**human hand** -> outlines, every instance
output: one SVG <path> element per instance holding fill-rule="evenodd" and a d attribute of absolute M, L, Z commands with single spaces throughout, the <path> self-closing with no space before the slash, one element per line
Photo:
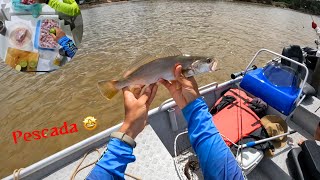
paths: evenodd
<path fill-rule="evenodd" d="M 174 70 L 174 75 L 176 79 L 176 80 L 170 82 L 166 80 L 162 79 L 159 82 L 165 86 L 169 91 L 172 97 L 175 101 L 179 107 L 181 109 L 182 109 L 188 104 L 198 98 L 200 95 L 198 88 L 198 86 L 194 78 L 195 77 L 191 77 L 187 78 L 182 74 L 182 67 L 181 65 L 177 65 Z"/>
<path fill-rule="evenodd" d="M 125 119 L 123 125 L 121 126 L 119 131 L 124 133 L 133 138 L 134 139 L 144 128 L 147 122 L 148 111 L 151 104 L 156 94 L 158 86 L 155 84 L 151 84 L 150 86 L 146 87 L 145 91 L 143 92 L 141 96 L 140 95 L 143 88 L 141 87 L 134 89 L 134 92 L 131 92 L 128 87 L 123 88 L 124 103 L 125 111 Z"/>
<path fill-rule="evenodd" d="M 55 34 L 51 33 L 49 34 L 52 36 L 57 43 L 60 39 L 61 38 L 67 35 L 61 30 L 63 29 L 58 28 L 54 28 L 55 30 Z"/>
<path fill-rule="evenodd" d="M 312 28 L 315 29 L 317 28 L 317 25 L 313 20 L 312 24 Z"/>

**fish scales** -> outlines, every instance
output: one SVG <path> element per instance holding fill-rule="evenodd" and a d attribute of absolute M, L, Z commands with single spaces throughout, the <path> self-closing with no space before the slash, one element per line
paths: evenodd
<path fill-rule="evenodd" d="M 134 62 L 132 67 L 127 70 L 124 74 L 123 78 L 118 80 L 104 81 L 98 81 L 98 87 L 103 96 L 110 100 L 120 89 L 128 86 L 135 85 L 146 85 L 154 83 L 158 81 L 159 79 L 174 80 L 173 68 L 178 64 L 182 65 L 183 74 L 187 77 L 193 76 L 199 74 L 206 72 L 212 71 L 216 70 L 217 62 L 208 57 L 184 55 L 178 50 L 171 46 L 162 51 L 159 55 L 154 56 L 148 55 L 143 56 L 140 61 Z"/>

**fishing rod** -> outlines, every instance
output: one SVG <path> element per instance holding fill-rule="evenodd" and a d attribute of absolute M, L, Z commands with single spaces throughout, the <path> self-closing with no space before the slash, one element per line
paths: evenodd
<path fill-rule="evenodd" d="M 231 78 L 234 79 L 235 79 L 240 76 L 243 76 L 245 72 L 245 71 L 240 71 L 242 72 L 233 73 L 231 74 Z M 252 68 L 248 69 L 247 71 L 249 71 L 257 69 L 257 66 L 256 65 L 252 65 Z"/>
<path fill-rule="evenodd" d="M 241 148 L 252 147 L 258 144 L 260 144 L 268 141 L 273 140 L 280 137 L 292 134 L 298 132 L 294 130 L 293 131 L 289 131 L 286 133 L 278 135 L 268 138 L 267 138 L 260 140 L 256 141 L 252 141 L 242 145 L 239 145 L 238 148 Z"/>

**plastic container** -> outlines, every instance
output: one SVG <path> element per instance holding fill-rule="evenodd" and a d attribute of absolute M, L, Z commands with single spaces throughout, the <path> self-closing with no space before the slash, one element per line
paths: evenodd
<path fill-rule="evenodd" d="M 14 24 L 10 27 L 8 31 L 9 45 L 14 48 L 28 51 L 32 51 L 32 32 L 29 26 L 21 22 Z M 15 40 L 15 38 L 17 31 L 20 28 L 22 28 L 27 30 L 28 32 L 27 37 L 24 38 L 28 38 L 24 41 L 25 42 L 21 44 Z"/>
<path fill-rule="evenodd" d="M 243 152 L 239 154 L 236 158 L 237 162 L 241 165 L 241 167 L 246 175 L 248 175 L 258 164 L 262 159 L 264 155 L 263 152 L 254 148 L 246 148 L 241 151 Z"/>
<path fill-rule="evenodd" d="M 29 5 L 23 4 L 22 5 L 21 0 L 12 0 L 12 6 L 15 11 L 20 12 L 26 12 L 31 13 L 34 18 L 35 16 L 35 18 L 39 16 L 42 10 L 42 5 L 38 3 L 33 4 Z"/>
<path fill-rule="evenodd" d="M 40 39 L 41 37 L 41 26 L 44 20 L 49 20 L 47 19 L 55 21 L 58 25 L 58 27 L 60 27 L 59 22 L 57 19 L 47 18 L 45 19 L 39 20 L 38 23 L 37 32 L 38 30 L 38 36 L 37 38 L 38 48 L 50 50 L 56 50 L 59 46 L 58 42 L 56 45 L 56 47 L 52 48 L 41 46 L 40 42 L 41 43 Z M 49 34 L 49 29 L 48 32 Z"/>

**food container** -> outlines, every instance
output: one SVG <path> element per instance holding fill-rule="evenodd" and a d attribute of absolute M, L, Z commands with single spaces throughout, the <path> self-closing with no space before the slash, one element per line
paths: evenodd
<path fill-rule="evenodd" d="M 23 50 L 30 51 L 32 50 L 32 33 L 31 28 L 27 25 L 21 22 L 18 22 L 8 27 L 8 32 L 9 46 L 14 48 Z M 22 29 L 25 33 L 24 36 L 20 34 L 22 32 L 18 32 Z M 16 37 L 20 38 L 19 37 L 24 39 L 22 41 L 18 41 Z M 22 36 L 24 37 L 21 37 Z"/>
<path fill-rule="evenodd" d="M 31 13 L 33 17 L 38 17 L 40 14 L 42 10 L 42 5 L 38 3 L 28 5 L 26 4 L 21 3 L 21 0 L 12 0 L 12 6 L 15 11 L 20 12 L 26 12 Z"/>
<path fill-rule="evenodd" d="M 60 27 L 59 22 L 57 19 L 53 19 L 48 18 L 40 20 L 39 20 L 37 25 L 38 41 L 38 48 L 44 49 L 55 50 L 59 47 L 59 43 L 55 42 L 53 38 L 51 38 L 50 32 L 49 32 L 51 28 L 58 27 Z M 44 42 L 47 40 L 47 43 Z M 45 45 L 47 44 L 48 46 Z"/>
<path fill-rule="evenodd" d="M 241 153 L 236 157 L 237 162 L 240 164 L 242 169 L 247 176 L 258 164 L 262 159 L 264 156 L 263 152 L 254 148 L 244 148 Z"/>

